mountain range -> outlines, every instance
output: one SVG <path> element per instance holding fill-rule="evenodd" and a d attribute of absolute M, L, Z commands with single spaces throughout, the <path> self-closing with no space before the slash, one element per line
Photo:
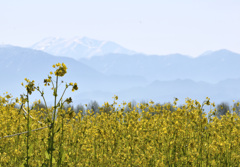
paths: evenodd
<path fill-rule="evenodd" d="M 178 54 L 162 55 L 164 56 L 140 54 L 134 51 L 129 50 L 113 42 L 96 40 L 85 37 L 81 38 L 77 37 L 71 39 L 55 38 L 47 38 L 38 42 L 30 48 L 43 51 L 52 55 L 72 58 L 83 63 L 99 72 L 107 75 L 128 76 L 137 76 L 145 78 L 150 82 L 157 80 L 165 81 L 163 80 L 186 79 L 191 79 L 195 81 L 203 81 L 212 83 L 216 83 L 227 78 L 240 78 L 240 68 L 238 68 L 240 55 L 225 49 L 214 51 L 208 51 L 201 55 L 195 58 L 186 55 Z"/>
<path fill-rule="evenodd" d="M 68 72 L 64 78 L 65 82 L 77 82 L 79 86 L 79 90 L 73 95 L 71 91 L 67 92 L 66 97 L 72 96 L 75 104 L 85 104 L 92 100 L 96 100 L 100 103 L 107 101 L 111 102 L 114 95 L 119 95 L 119 102 L 135 100 L 139 102 L 143 100 L 147 101 L 151 99 L 159 103 L 172 102 L 175 97 L 179 98 L 179 103 L 184 103 L 185 98 L 197 99 L 201 102 L 208 96 L 213 101 L 217 103 L 224 101 L 231 103 L 234 100 L 239 100 L 240 94 L 240 71 L 239 66 L 240 58 L 240 54 L 225 50 L 212 51 L 195 58 L 180 54 L 162 55 L 164 56 L 140 54 L 122 47 L 122 50 L 116 53 L 113 48 L 121 47 L 117 45 L 109 48 L 109 52 L 102 51 L 95 55 L 94 53 L 97 47 L 93 47 L 86 52 L 76 51 L 77 57 L 67 55 L 74 51 L 66 47 L 58 46 L 59 41 L 68 41 L 62 39 L 56 40 L 55 44 L 53 39 L 51 46 L 45 41 L 46 47 L 42 41 L 30 48 L 25 48 L 8 45 L 4 45 L 0 46 L 0 77 L 4 79 L 0 83 L 0 93 L 8 91 L 14 95 L 15 97 L 24 92 L 24 88 L 20 84 L 25 78 L 34 79 L 37 85 L 43 86 L 43 81 L 52 69 L 53 64 L 64 62 L 68 68 Z M 52 93 L 49 89 L 44 87 L 48 101 L 51 102 Z M 50 51 L 46 51 L 47 45 L 49 45 L 54 53 L 50 54 Z M 32 99 L 36 99 L 40 97 L 34 92 Z M 42 42 L 42 49 L 35 48 L 39 47 Z M 81 38 L 74 41 L 80 41 L 85 38 Z M 97 44 L 94 46 L 103 46 Z"/>
<path fill-rule="evenodd" d="M 187 79 L 191 79 L 195 81 L 203 81 L 211 83 L 216 83 L 222 80 L 230 78 L 235 78 L 235 79 L 240 77 L 240 70 L 239 66 L 240 58 L 240 54 L 235 53 L 227 50 L 219 50 L 204 56 L 204 55 L 194 58 L 185 55 L 177 54 L 173 54 L 164 56 L 150 55 L 136 54 L 131 56 L 122 54 L 110 54 L 103 56 L 99 57 L 95 56 L 88 59 L 80 59 L 80 63 L 81 62 L 87 65 L 104 74 L 109 75 L 124 75 L 141 76 L 152 82 L 152 81 L 157 80 L 164 81 L 164 80 Z"/>

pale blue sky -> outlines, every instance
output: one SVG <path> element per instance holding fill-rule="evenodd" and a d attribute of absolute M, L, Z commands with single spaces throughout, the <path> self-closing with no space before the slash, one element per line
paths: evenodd
<path fill-rule="evenodd" d="M 77 36 L 84 36 L 101 40 L 108 40 L 116 42 L 129 49 L 149 54 L 161 54 L 180 53 L 192 56 L 196 56 L 208 50 L 228 49 L 240 53 L 240 0 L 83 0 L 0 0 L 0 44 L 10 44 L 24 47 L 29 46 L 42 39 L 48 37 L 58 37 L 69 38 Z"/>

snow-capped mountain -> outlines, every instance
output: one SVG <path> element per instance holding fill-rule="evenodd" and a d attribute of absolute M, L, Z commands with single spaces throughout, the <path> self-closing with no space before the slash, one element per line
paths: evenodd
<path fill-rule="evenodd" d="M 89 58 L 93 56 L 99 56 L 108 54 L 112 53 L 119 54 L 124 54 L 131 55 L 137 53 L 135 52 L 127 49 L 113 42 L 107 41 L 103 41 L 92 39 L 85 37 L 79 38 L 81 37 L 77 37 L 69 39 L 50 37 L 51 38 L 46 38 L 38 42 L 32 46 L 30 47 L 33 49 L 40 50 L 56 56 L 61 56 L 74 58 L 74 59 L 78 60 L 82 58 Z"/>

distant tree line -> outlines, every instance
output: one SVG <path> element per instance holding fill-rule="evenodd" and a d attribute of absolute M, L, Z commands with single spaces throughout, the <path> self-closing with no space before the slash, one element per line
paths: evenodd
<path fill-rule="evenodd" d="M 64 106 L 63 109 L 67 110 L 70 107 L 72 111 L 74 111 L 77 115 L 80 111 L 82 115 L 86 115 L 88 110 L 92 112 L 95 114 L 99 113 L 99 114 L 103 112 L 108 113 L 116 107 L 118 107 L 112 104 L 108 104 L 108 102 L 106 105 L 100 106 L 97 101 L 91 101 L 86 105 L 87 104 L 84 105 L 80 104 L 76 106 L 70 105 L 69 104 Z M 127 112 L 131 111 L 135 106 L 136 110 L 136 111 L 141 112 L 144 110 L 145 112 L 149 111 L 149 108 L 152 107 L 159 110 L 169 110 L 172 112 L 176 111 L 177 108 L 172 104 L 170 103 L 162 103 L 164 104 L 157 103 L 153 105 L 150 105 L 149 102 L 143 101 L 141 101 L 138 105 L 137 102 L 133 100 L 125 105 L 122 109 L 123 112 Z M 216 114 L 215 114 L 220 120 L 222 116 L 226 115 L 228 111 L 231 113 L 235 113 L 240 116 L 240 107 L 239 102 L 234 102 L 233 106 L 230 106 L 227 102 L 223 102 L 215 106 L 216 110 Z M 45 108 L 45 104 L 39 103 L 41 104 L 36 104 L 30 108 L 37 110 L 40 110 L 41 108 Z M 181 105 L 177 107 L 179 108 L 183 108 L 183 106 Z M 158 113 L 151 112 L 152 116 L 153 115 Z M 15 107 L 19 108 L 19 105 Z M 138 107 L 136 106 L 139 105 Z"/>

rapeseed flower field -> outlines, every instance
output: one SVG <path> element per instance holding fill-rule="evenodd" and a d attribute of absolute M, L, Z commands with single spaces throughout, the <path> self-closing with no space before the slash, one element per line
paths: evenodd
<path fill-rule="evenodd" d="M 72 99 L 68 98 L 64 100 L 64 92 L 61 96 L 58 91 L 58 77 L 63 77 L 67 72 L 67 67 L 63 64 L 59 63 L 53 66 L 57 71 L 51 72 L 47 79 L 43 80 L 46 86 L 52 86 L 55 103 L 53 107 L 37 108 L 39 101 L 34 102 L 34 106 L 30 107 L 28 97 L 34 91 L 39 91 L 43 97 L 43 103 L 46 104 L 44 97 L 44 92 L 40 91 L 40 88 L 35 86 L 34 81 L 25 78 L 26 85 L 22 84 L 26 89 L 27 94 L 23 95 L 19 98 L 14 98 L 8 93 L 0 97 L 0 167 L 8 166 L 12 167 L 23 166 L 60 166 L 64 167 L 91 166 L 136 166 L 134 167 L 151 166 L 161 167 L 168 166 L 235 166 L 240 166 L 240 117 L 235 113 L 228 113 L 220 118 L 215 116 L 216 110 L 212 109 L 208 115 L 204 112 L 203 106 L 208 106 L 214 108 L 215 104 L 210 102 L 209 97 L 202 104 L 196 100 L 186 99 L 186 103 L 179 108 L 176 98 L 173 104 L 173 108 L 170 104 L 160 105 L 156 104 L 152 101 L 134 106 L 130 103 L 125 102 L 118 104 L 117 101 L 118 97 L 114 96 L 114 102 L 110 105 L 107 101 L 99 110 L 99 114 L 90 109 L 84 114 L 82 110 L 76 113 L 70 108 L 66 110 L 62 107 L 66 103 L 71 103 Z M 65 88 L 72 87 L 72 91 L 78 90 L 77 83 L 68 83 Z M 16 108 L 17 103 L 20 107 Z"/>

